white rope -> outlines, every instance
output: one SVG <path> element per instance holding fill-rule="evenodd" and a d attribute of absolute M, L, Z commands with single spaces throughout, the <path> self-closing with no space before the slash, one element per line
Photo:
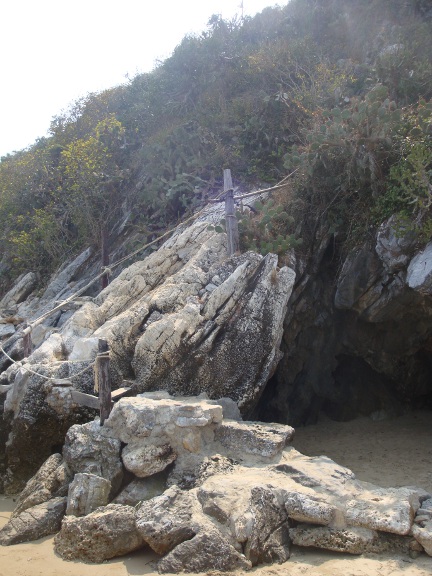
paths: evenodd
<path fill-rule="evenodd" d="M 15 365 L 19 366 L 19 368 L 48 381 L 63 380 L 71 380 L 76 378 L 80 376 L 89 370 L 95 363 L 94 361 L 81 371 L 66 378 L 60 378 L 52 376 L 47 376 L 37 372 L 23 365 L 16 361 L 7 354 L 0 344 L 0 351 Z"/>

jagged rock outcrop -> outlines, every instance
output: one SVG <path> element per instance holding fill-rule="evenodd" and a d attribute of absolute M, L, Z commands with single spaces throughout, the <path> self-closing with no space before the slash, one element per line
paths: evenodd
<path fill-rule="evenodd" d="M 235 401 L 243 413 L 249 413 L 256 405 L 279 360 L 283 320 L 295 277 L 294 272 L 287 268 L 278 268 L 276 255 L 261 256 L 251 252 L 226 258 L 225 235 L 208 231 L 208 221 L 203 220 L 177 233 L 158 250 L 143 260 L 128 266 L 97 298 L 80 302 L 80 307 L 19 366 L 11 366 L 1 375 L 1 385 L 11 387 L 7 392 L 4 406 L 5 430 L 8 437 L 4 475 L 6 490 L 16 492 L 56 447 L 62 445 L 67 430 L 74 422 L 81 423 L 95 413 L 74 404 L 70 389 L 25 371 L 26 366 L 48 378 L 71 378 L 74 390 L 92 394 L 94 384 L 92 370 L 85 370 L 95 358 L 98 338 L 107 338 L 111 349 L 112 379 L 114 386 L 120 386 L 124 378 L 132 379 L 134 393 L 162 388 L 173 394 L 198 394 L 205 391 L 210 398 L 228 397 Z M 87 250 L 50 282 L 45 295 L 67 296 L 75 276 L 91 255 Z M 32 436 L 23 438 L 24 431 L 31 421 Z"/>

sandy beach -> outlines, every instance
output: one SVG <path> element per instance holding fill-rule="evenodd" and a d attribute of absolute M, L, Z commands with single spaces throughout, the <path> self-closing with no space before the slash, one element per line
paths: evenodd
<path fill-rule="evenodd" d="M 417 485 L 432 493 L 432 412 L 425 411 L 412 413 L 396 418 L 379 421 L 363 418 L 344 423 L 323 420 L 315 425 L 297 429 L 293 444 L 298 451 L 310 456 L 324 454 L 339 463 L 352 469 L 360 480 L 365 480 L 385 487 Z M 0 547 L 0 576 L 108 576 L 132 576 L 144 574 L 155 574 L 156 555 L 146 550 L 107 562 L 101 565 L 90 565 L 73 562 L 65 562 L 53 551 L 53 537 L 48 537 L 37 541 L 8 547 Z M 432 572 L 432 558 L 423 555 L 416 559 L 395 555 L 374 555 L 352 556 L 293 547 L 291 559 L 283 565 L 276 565 L 257 568 L 248 573 L 257 576 L 298 576 L 302 575 L 321 576 L 430 576 Z M 12 498 L 0 496 L 0 527 L 6 523 L 14 505 Z"/>

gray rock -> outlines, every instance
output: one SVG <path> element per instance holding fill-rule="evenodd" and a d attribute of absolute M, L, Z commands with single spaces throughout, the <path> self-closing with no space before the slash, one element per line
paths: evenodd
<path fill-rule="evenodd" d="M 94 474 L 82 473 L 77 473 L 69 487 L 66 515 L 84 516 L 90 513 L 100 507 L 108 504 L 111 487 L 111 482 Z"/>
<path fill-rule="evenodd" d="M 63 521 L 60 532 L 56 535 L 54 543 L 56 552 L 65 560 L 80 560 L 85 562 L 100 563 L 111 558 L 127 554 L 142 547 L 144 543 L 135 526 L 135 512 L 134 508 L 117 504 L 111 504 L 105 507 L 100 508 L 84 517 L 66 516 Z"/>
<path fill-rule="evenodd" d="M 377 234 L 377 241 L 375 249 L 380 259 L 383 263 L 386 269 L 390 272 L 394 272 L 403 269 L 408 263 L 411 257 L 417 239 L 415 233 L 404 230 L 397 222 L 396 217 L 391 217 L 388 221 L 384 222 L 380 227 Z"/>
<path fill-rule="evenodd" d="M 59 297 L 66 288 L 69 282 L 76 277 L 88 261 L 92 254 L 91 248 L 87 248 L 62 270 L 54 275 L 51 279 L 42 297 L 42 300 L 47 300 Z"/>
<path fill-rule="evenodd" d="M 66 496 L 67 494 L 69 483 L 72 479 L 72 475 L 66 467 L 60 454 L 54 454 L 48 458 L 35 475 L 30 479 L 17 499 L 16 506 L 11 517 L 17 516 L 27 509 L 52 499 L 53 497 Z"/>
<path fill-rule="evenodd" d="M 224 422 L 217 427 L 215 431 L 215 440 L 219 441 L 230 454 L 234 454 L 240 457 L 243 453 L 258 455 L 267 458 L 271 458 L 281 452 L 284 448 L 292 439 L 294 435 L 294 429 L 289 426 L 278 424 L 270 424 L 247 422 L 232 422 Z"/>
<path fill-rule="evenodd" d="M 3 297 L 0 301 L 0 308 L 13 308 L 25 300 L 35 288 L 37 283 L 37 275 L 33 272 L 29 272 L 26 274 L 21 276 L 14 285 Z"/>
<path fill-rule="evenodd" d="M 287 514 L 278 501 L 273 491 L 263 487 L 254 487 L 251 492 L 250 507 L 250 512 L 253 518 L 253 527 L 250 535 L 247 540 L 245 547 L 245 555 L 251 562 L 253 566 L 263 563 L 282 563 L 289 559 L 290 555 L 290 540 Z"/>
<path fill-rule="evenodd" d="M 112 490 L 111 495 L 115 494 L 120 487 L 123 475 L 123 470 L 120 458 L 120 440 L 105 437 L 101 433 L 101 428 L 98 421 L 94 421 L 83 425 L 75 425 L 70 428 L 66 436 L 63 452 L 64 459 L 69 468 L 75 473 L 85 473 L 94 474 L 110 481 Z"/>
<path fill-rule="evenodd" d="M 412 530 L 412 534 L 417 542 L 423 547 L 426 553 L 430 556 L 432 556 L 432 520 L 427 520 L 422 527 L 414 523 Z"/>
<path fill-rule="evenodd" d="M 115 503 L 132 506 L 135 506 L 139 503 L 161 495 L 167 488 L 167 474 L 163 472 L 147 478 L 134 480 L 127 485 L 113 501 Z"/>
<path fill-rule="evenodd" d="M 129 444 L 122 450 L 122 458 L 125 468 L 131 472 L 136 476 L 140 478 L 144 478 L 162 472 L 178 457 L 169 444 L 164 444 L 160 446 L 141 446 L 138 444 Z"/>
<path fill-rule="evenodd" d="M 196 573 L 216 570 L 222 572 L 240 570 L 247 570 L 251 568 L 251 563 L 231 545 L 215 530 L 205 533 L 199 534 L 188 540 L 184 541 L 157 563 L 159 573 L 176 573 L 183 572 Z"/>
<path fill-rule="evenodd" d="M 14 325 L 9 323 L 4 323 L 6 324 L 0 324 L 0 339 L 8 338 L 8 337 L 13 335 L 14 333 L 15 335 L 16 330 Z"/>
<path fill-rule="evenodd" d="M 346 502 L 346 510 L 345 514 L 348 524 L 352 526 L 360 526 L 375 530 L 403 535 L 407 535 L 410 532 L 415 514 L 420 505 L 418 491 L 405 488 L 390 488 L 384 489 L 371 486 L 371 489 L 353 499 Z"/>
<path fill-rule="evenodd" d="M 298 527 L 289 529 L 290 536 L 293 544 L 299 546 L 312 547 L 356 555 L 369 552 L 375 553 L 392 551 L 403 548 L 406 553 L 408 550 L 408 540 L 401 541 L 390 535 L 386 536 L 381 535 L 374 531 L 364 528 L 353 528 L 349 527 L 342 529 L 333 529 L 329 527 L 316 527 L 301 523 Z"/>
<path fill-rule="evenodd" d="M 6 546 L 23 542 L 32 541 L 57 532 L 59 531 L 66 507 L 66 497 L 61 498 L 55 498 L 27 509 L 12 518 L 0 531 L 0 544 Z"/>
<path fill-rule="evenodd" d="M 424 249 L 413 257 L 408 267 L 406 281 L 409 287 L 423 294 L 428 295 L 432 294 L 432 242 L 429 242 Z"/>
<path fill-rule="evenodd" d="M 196 498 L 190 493 L 181 491 L 178 487 L 174 486 L 165 491 L 162 495 L 142 504 L 137 510 L 136 519 L 136 526 L 143 540 L 158 554 L 165 554 L 186 540 L 189 540 L 202 529 L 202 525 L 197 519 L 196 511 L 197 505 Z"/>
<path fill-rule="evenodd" d="M 287 493 L 285 497 L 285 507 L 288 517 L 299 522 L 306 522 L 321 525 L 328 525 L 334 521 L 337 513 L 336 507 L 324 501 L 322 501 L 316 496 L 312 496 L 298 492 Z"/>

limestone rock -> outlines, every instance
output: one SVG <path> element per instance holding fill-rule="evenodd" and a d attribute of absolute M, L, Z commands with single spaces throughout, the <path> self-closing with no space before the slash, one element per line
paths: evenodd
<path fill-rule="evenodd" d="M 377 240 L 375 250 L 387 270 L 393 272 L 403 269 L 408 263 L 412 253 L 417 239 L 415 233 L 405 231 L 399 226 L 395 217 L 391 217 L 388 221 L 384 222 L 380 227 L 377 234 Z"/>
<path fill-rule="evenodd" d="M 135 479 L 127 485 L 113 501 L 115 503 L 132 506 L 136 506 L 140 502 L 148 500 L 161 495 L 167 488 L 167 476 L 165 472 L 162 472 L 151 477 L 140 479 Z"/>
<path fill-rule="evenodd" d="M 6 324 L 0 324 L 0 339 L 8 338 L 8 337 L 13 335 L 14 333 L 15 335 L 16 330 L 14 325 L 9 323 L 4 323 Z"/>
<path fill-rule="evenodd" d="M 266 458 L 270 458 L 281 452 L 284 448 L 292 439 L 294 435 L 294 429 L 288 426 L 277 424 L 269 424 L 246 422 L 224 422 L 215 429 L 215 439 L 220 442 L 229 453 L 240 455 L 244 453 L 258 455 Z"/>
<path fill-rule="evenodd" d="M 25 300 L 34 289 L 37 283 L 37 275 L 33 272 L 29 272 L 26 274 L 21 276 L 14 285 L 3 297 L 0 302 L 0 308 L 13 308 Z"/>
<path fill-rule="evenodd" d="M 111 482 L 112 494 L 116 492 L 120 486 L 123 475 L 123 470 L 120 458 L 120 440 L 105 437 L 101 433 L 101 428 L 98 421 L 94 421 L 83 425 L 75 425 L 70 428 L 66 436 L 63 452 L 63 456 L 67 465 L 75 473 L 85 473 L 94 474 L 103 478 Z"/>
<path fill-rule="evenodd" d="M 66 497 L 61 498 L 55 498 L 27 509 L 12 518 L 0 531 L 0 544 L 5 546 L 13 544 L 35 540 L 57 532 L 60 528 L 62 519 L 65 513 L 66 505 Z"/>
<path fill-rule="evenodd" d="M 366 489 L 363 494 L 359 495 L 353 500 L 349 500 L 346 504 L 346 518 L 348 523 L 353 526 L 361 526 L 376 530 L 403 535 L 407 535 L 410 531 L 416 511 L 420 507 L 418 492 L 407 488 L 391 488 L 383 489 L 372 486 L 370 490 Z"/>
<path fill-rule="evenodd" d="M 421 544 L 425 551 L 429 556 L 432 556 L 432 520 L 427 520 L 429 521 L 424 522 L 422 526 L 415 524 L 412 529 L 412 533 L 417 542 Z"/>
<path fill-rule="evenodd" d="M 290 540 L 287 514 L 278 501 L 276 495 L 268 488 L 258 486 L 251 489 L 250 508 L 251 514 L 253 518 L 253 527 L 250 535 L 247 540 L 245 547 L 245 555 L 251 561 L 252 565 L 276 562 L 280 564 L 289 559 L 290 555 Z"/>
<path fill-rule="evenodd" d="M 135 512 L 134 508 L 117 504 L 111 504 L 105 507 L 100 508 L 84 517 L 65 516 L 60 531 L 55 538 L 55 550 L 64 560 L 80 560 L 85 562 L 100 563 L 110 558 L 127 554 L 143 546 L 143 541 L 135 526 Z"/>
<path fill-rule="evenodd" d="M 184 541 L 162 559 L 158 564 L 158 569 L 160 573 L 176 573 L 183 572 L 196 573 L 216 570 L 222 572 L 240 570 L 247 570 L 251 568 L 251 563 L 231 545 L 215 530 L 196 535 L 191 539 Z"/>
<path fill-rule="evenodd" d="M 285 494 L 285 507 L 288 517 L 299 522 L 306 522 L 321 525 L 329 525 L 334 521 L 337 515 L 337 510 L 335 506 L 324 501 L 320 500 L 319 496 L 311 496 L 297 491 Z"/>
<path fill-rule="evenodd" d="M 406 281 L 409 287 L 423 294 L 430 295 L 432 292 L 432 242 L 429 242 L 423 250 L 414 256 L 409 265 L 407 271 L 407 276 Z"/>
<path fill-rule="evenodd" d="M 294 545 L 309 547 L 313 547 L 356 555 L 369 552 L 375 553 L 392 551 L 403 548 L 405 552 L 408 550 L 408 541 L 400 541 L 393 539 L 391 535 L 387 536 L 383 536 L 372 530 L 364 528 L 355 528 L 349 527 L 342 529 L 334 529 L 327 527 L 317 527 L 305 524 L 302 524 L 289 530 L 290 536 Z"/>
<path fill-rule="evenodd" d="M 144 446 L 129 444 L 123 449 L 122 458 L 125 468 L 131 472 L 136 476 L 140 478 L 144 478 L 161 472 L 175 460 L 177 456 L 169 444 L 164 444 L 160 446 Z"/>
<path fill-rule="evenodd" d="M 74 478 L 69 488 L 66 513 L 67 515 L 84 516 L 95 510 L 99 507 L 107 505 L 111 488 L 111 482 L 94 474 L 84 473 L 77 473 Z"/>
<path fill-rule="evenodd" d="M 142 503 L 137 512 L 136 519 L 137 528 L 144 541 L 158 554 L 165 554 L 186 540 L 189 540 L 199 532 L 202 525 L 197 518 L 197 505 L 196 500 L 191 493 L 181 491 L 178 487 L 174 486 L 165 491 L 163 495 Z"/>
<path fill-rule="evenodd" d="M 72 475 L 66 467 L 60 454 L 53 454 L 41 467 L 37 473 L 30 479 L 17 499 L 16 506 L 11 517 L 16 517 L 25 510 L 52 499 L 53 497 L 66 496 L 69 483 L 72 479 Z"/>

